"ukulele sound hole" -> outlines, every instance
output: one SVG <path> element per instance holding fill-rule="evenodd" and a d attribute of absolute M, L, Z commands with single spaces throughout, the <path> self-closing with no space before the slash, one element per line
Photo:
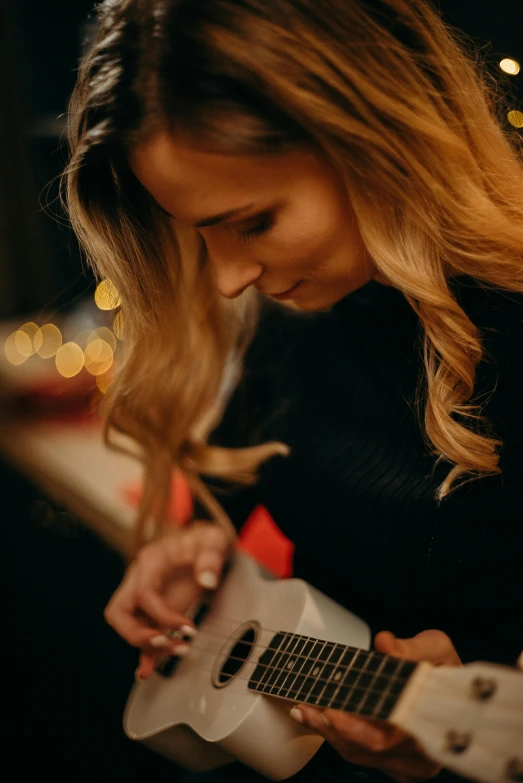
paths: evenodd
<path fill-rule="evenodd" d="M 212 679 L 214 687 L 223 687 L 230 683 L 240 672 L 249 659 L 258 638 L 258 628 L 256 623 L 249 623 L 240 627 L 233 638 L 229 639 L 219 655 L 214 667 Z"/>

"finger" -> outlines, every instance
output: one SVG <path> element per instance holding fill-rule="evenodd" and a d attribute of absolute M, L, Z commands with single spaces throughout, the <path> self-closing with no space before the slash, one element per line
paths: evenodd
<path fill-rule="evenodd" d="M 192 620 L 181 613 L 168 611 L 168 615 L 162 614 L 162 618 L 170 620 L 164 623 L 157 622 L 157 627 L 152 626 L 148 619 L 151 615 L 147 611 L 147 617 L 143 618 L 138 615 L 136 611 L 138 607 L 134 593 L 134 578 L 129 581 L 131 589 L 118 589 L 105 609 L 104 616 L 109 625 L 131 645 L 143 648 L 172 647 L 172 640 L 159 641 L 163 634 L 161 628 L 183 627 L 189 635 L 194 632 Z M 151 640 L 156 639 L 155 643 L 151 644 Z"/>
<path fill-rule="evenodd" d="M 375 645 L 378 650 L 394 656 L 413 661 L 426 661 L 434 665 L 447 665 L 454 666 L 461 665 L 461 661 L 448 635 L 438 630 L 432 629 L 418 633 L 413 638 L 399 639 L 387 631 L 380 632 L 375 638 Z"/>
<path fill-rule="evenodd" d="M 140 621 L 134 614 L 135 607 L 134 594 L 136 579 L 136 571 L 132 565 L 127 572 L 120 586 L 114 593 L 104 611 L 104 618 L 108 624 L 130 644 L 140 647 L 145 639 L 149 638 L 151 629 L 144 620 Z"/>
<path fill-rule="evenodd" d="M 375 635 L 374 641 L 375 649 L 379 652 L 396 657 L 403 657 L 399 654 L 400 646 L 396 645 L 397 639 L 390 631 L 382 631 Z"/>
<path fill-rule="evenodd" d="M 136 593 L 136 607 L 142 610 L 160 628 L 177 629 L 183 626 L 193 628 L 195 623 L 183 613 L 170 607 L 162 596 L 151 590 L 146 589 Z"/>
<path fill-rule="evenodd" d="M 442 768 L 426 757 L 410 737 L 396 737 L 394 727 L 384 727 L 378 730 L 362 719 L 331 710 L 323 712 L 300 706 L 298 711 L 303 714 L 303 724 L 309 726 L 319 732 L 338 752 L 346 760 L 352 763 L 378 769 L 389 775 L 407 780 L 418 778 L 423 780 L 434 777 Z"/>
<path fill-rule="evenodd" d="M 323 721 L 327 721 L 340 735 L 348 740 L 355 741 L 359 736 L 358 742 L 372 750 L 389 750 L 397 747 L 406 741 L 410 742 L 411 737 L 398 727 L 369 719 L 348 714 L 339 710 L 328 709 L 323 712 Z"/>
<path fill-rule="evenodd" d="M 182 658 L 189 653 L 191 648 L 189 644 L 182 640 L 177 640 L 164 649 L 150 648 L 143 649 L 140 655 L 139 664 L 134 675 L 138 681 L 146 680 L 153 674 L 159 662 L 163 659 L 174 657 Z"/>
<path fill-rule="evenodd" d="M 128 591 L 128 603 L 133 605 L 133 610 L 140 609 L 160 628 L 177 628 L 183 625 L 192 626 L 192 621 L 179 610 L 174 608 L 165 598 L 165 585 L 166 579 L 176 566 L 180 566 L 187 557 L 193 559 L 194 555 L 191 549 L 189 536 L 171 536 L 170 544 L 160 548 L 155 547 L 145 548 L 137 556 L 134 574 L 134 585 Z"/>
<path fill-rule="evenodd" d="M 371 724 L 364 720 L 340 711 L 332 710 L 321 711 L 314 709 L 300 706 L 299 710 L 303 717 L 303 724 L 311 727 L 318 731 L 330 741 L 335 739 L 339 741 L 357 746 L 361 750 L 376 752 L 382 752 L 388 750 L 404 741 L 404 737 L 398 737 L 393 727 L 384 726 L 380 727 Z"/>
<path fill-rule="evenodd" d="M 124 612 L 115 612 L 115 614 L 110 616 L 106 613 L 106 620 L 117 632 L 121 636 L 131 645 L 140 648 L 148 648 L 152 650 L 159 650 L 173 647 L 173 641 L 166 636 L 160 628 L 152 627 L 142 620 L 138 619 L 131 614 Z"/>
<path fill-rule="evenodd" d="M 151 653 L 146 651 L 142 651 L 139 660 L 139 664 L 135 673 L 138 680 L 146 680 L 153 674 L 159 657 L 160 657 L 158 653 Z"/>
<path fill-rule="evenodd" d="M 206 548 L 199 553 L 196 559 L 194 567 L 194 577 L 198 585 L 206 589 L 216 589 L 220 582 L 224 564 L 224 554 L 218 550 Z"/>
<path fill-rule="evenodd" d="M 195 579 L 198 584 L 207 589 L 213 589 L 217 588 L 220 582 L 225 561 L 227 559 L 231 546 L 231 542 L 222 529 L 217 527 L 211 527 L 211 529 L 208 524 L 204 529 L 202 526 L 202 534 L 195 559 L 194 568 Z"/>

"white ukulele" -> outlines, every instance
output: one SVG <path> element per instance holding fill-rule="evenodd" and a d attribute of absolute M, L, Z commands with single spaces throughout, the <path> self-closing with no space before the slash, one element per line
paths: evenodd
<path fill-rule="evenodd" d="M 187 768 L 200 772 L 238 760 L 274 780 L 282 780 L 298 772 L 318 750 L 324 738 L 292 720 L 288 714 L 292 702 L 345 710 L 353 714 L 373 717 L 396 725 L 415 737 L 430 758 L 457 773 L 487 783 L 523 783 L 523 673 L 507 667 L 485 663 L 468 664 L 462 667 L 434 667 L 426 663 L 414 663 L 369 651 L 370 633 L 367 624 L 300 579 L 273 580 L 264 577 L 255 561 L 237 552 L 219 590 L 212 595 L 188 657 L 168 660 L 151 678 L 134 686 L 125 709 L 124 726 L 126 733 Z"/>

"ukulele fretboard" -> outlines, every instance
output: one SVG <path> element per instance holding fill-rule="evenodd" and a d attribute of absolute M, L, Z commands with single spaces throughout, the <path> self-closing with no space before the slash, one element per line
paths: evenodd
<path fill-rule="evenodd" d="M 317 707 L 339 709 L 355 714 L 384 720 L 388 718 L 417 664 L 378 653 L 290 633 L 281 632 L 276 634 L 261 657 L 248 685 L 249 689 L 298 702 L 307 703 Z"/>

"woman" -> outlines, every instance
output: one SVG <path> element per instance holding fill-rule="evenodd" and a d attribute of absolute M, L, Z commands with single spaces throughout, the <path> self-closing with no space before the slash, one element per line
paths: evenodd
<path fill-rule="evenodd" d="M 523 250 L 522 165 L 496 120 L 483 79 L 435 12 L 423 0 L 107 0 L 101 4 L 99 38 L 82 64 L 70 112 L 71 159 L 64 179 L 71 221 L 97 275 L 112 279 L 120 293 L 125 317 L 126 355 L 110 394 L 109 428 L 127 433 L 139 444 L 145 467 L 145 491 L 138 524 L 139 551 L 105 612 L 108 622 L 142 653 L 138 676 L 149 677 L 158 655 L 170 649 L 182 656 L 190 646 L 165 638 L 163 628 L 193 628 L 184 611 L 203 587 L 215 588 L 234 541 L 230 523 L 239 528 L 255 505 L 262 502 L 295 545 L 294 572 L 369 622 L 379 651 L 450 666 L 477 659 L 514 663 L 522 647 L 521 417 Z M 359 777 L 423 780 L 443 773 L 401 732 L 331 710 L 300 709 L 292 715 L 321 732 L 328 742 L 295 780 L 349 781 Z M 174 467 L 185 473 L 199 501 L 198 522 L 176 533 L 162 529 Z M 258 780 L 258 775 L 237 764 L 194 780 Z"/>

